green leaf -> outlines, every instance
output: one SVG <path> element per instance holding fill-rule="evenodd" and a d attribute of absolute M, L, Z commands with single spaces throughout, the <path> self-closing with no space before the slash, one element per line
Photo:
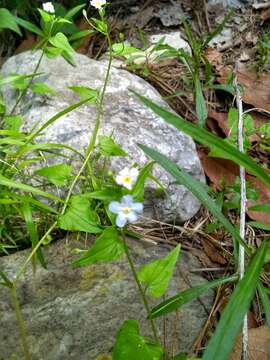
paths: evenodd
<path fill-rule="evenodd" d="M 31 88 L 34 93 L 41 94 L 56 94 L 56 91 L 48 86 L 46 83 L 42 82 L 36 82 L 32 84 Z"/>
<path fill-rule="evenodd" d="M 147 285 L 147 290 L 150 295 L 156 298 L 161 297 L 166 291 L 168 287 L 170 281 L 173 275 L 174 269 L 179 255 L 180 249 L 180 245 L 177 245 L 174 250 L 171 251 L 168 255 L 163 258 L 154 261 L 149 264 L 143 266 L 138 273 L 139 280 Z"/>
<path fill-rule="evenodd" d="M 10 187 L 15 189 L 19 189 L 24 191 L 36 194 L 59 202 L 64 202 L 59 198 L 57 197 L 52 194 L 45 192 L 29 185 L 26 185 L 22 183 L 12 180 L 7 178 L 2 175 L 0 175 L 0 185 Z"/>
<path fill-rule="evenodd" d="M 19 131 L 20 128 L 23 122 L 23 119 L 21 115 L 9 115 L 4 117 L 4 122 L 7 128 L 11 130 L 18 131 Z"/>
<path fill-rule="evenodd" d="M 136 182 L 133 187 L 132 194 L 135 200 L 139 202 L 141 202 L 144 200 L 144 196 L 145 182 L 147 178 L 150 174 L 152 170 L 154 163 L 155 162 L 150 162 L 143 167 L 140 172 Z"/>
<path fill-rule="evenodd" d="M 99 94 L 98 90 L 87 87 L 81 86 L 72 86 L 68 88 L 79 94 L 82 101 L 89 99 L 88 100 L 87 102 L 91 104 L 95 104 Z"/>
<path fill-rule="evenodd" d="M 263 305 L 263 307 L 266 319 L 267 326 L 270 328 L 270 303 L 269 294 L 269 290 L 264 287 L 260 281 L 258 284 L 258 289 L 262 305 Z"/>
<path fill-rule="evenodd" d="M 159 164 L 169 173 L 180 183 L 184 185 L 189 190 L 193 193 L 193 195 L 199 199 L 203 205 L 207 207 L 210 212 L 221 222 L 224 227 L 233 237 L 233 239 L 239 242 L 249 251 L 249 249 L 245 243 L 242 240 L 238 232 L 235 228 L 223 214 L 220 209 L 217 203 L 208 195 L 207 186 L 194 178 L 182 169 L 178 168 L 178 166 L 169 159 L 155 150 L 149 148 L 143 145 L 138 146 L 149 156 Z M 237 256 L 236 252 L 234 256 Z M 236 251 L 236 246 L 234 248 Z"/>
<path fill-rule="evenodd" d="M 14 16 L 14 19 L 17 24 L 34 33 L 38 35 L 42 38 L 44 37 L 44 34 L 41 29 L 40 29 L 36 26 L 33 24 L 25 20 L 18 17 Z"/>
<path fill-rule="evenodd" d="M 98 146 L 100 151 L 103 156 L 127 156 L 127 153 L 117 144 L 115 142 L 113 138 L 109 136 L 99 136 L 99 141 Z"/>
<path fill-rule="evenodd" d="M 64 186 L 67 182 L 70 176 L 72 170 L 72 166 L 65 164 L 57 164 L 59 165 L 54 165 L 49 167 L 45 167 L 36 171 L 37 174 L 41 176 L 45 177 L 52 183 L 57 186 Z"/>
<path fill-rule="evenodd" d="M 79 5 L 75 7 L 68 11 L 66 15 L 64 17 L 65 19 L 70 20 L 82 9 L 86 6 L 86 4 L 82 4 L 80 5 Z"/>
<path fill-rule="evenodd" d="M 39 238 L 36 226 L 33 220 L 32 211 L 31 207 L 30 207 L 29 203 L 25 202 L 21 208 L 21 211 L 26 223 L 26 225 L 30 238 L 32 245 L 33 249 L 38 242 Z M 42 249 L 39 247 L 35 255 L 37 256 L 38 259 L 41 265 L 45 268 L 47 267 L 46 264 L 45 259 L 42 252 Z M 35 256 L 32 259 L 33 267 L 35 270 Z"/>
<path fill-rule="evenodd" d="M 196 109 L 196 113 L 199 121 L 199 125 L 202 127 L 205 127 L 205 123 L 208 113 L 206 103 L 203 95 L 201 83 L 199 78 L 196 75 L 195 82 L 195 93 Z"/>
<path fill-rule="evenodd" d="M 63 33 L 59 32 L 55 35 L 56 36 L 50 38 L 49 41 L 51 44 L 57 48 L 67 52 L 68 53 L 74 53 L 74 50 L 69 43 L 68 39 L 67 38 Z"/>
<path fill-rule="evenodd" d="M 133 54 L 137 52 L 141 52 L 141 50 L 137 48 L 129 46 L 123 43 L 114 43 L 112 47 L 112 48 L 114 55 L 119 56 L 129 57 L 128 56 L 128 55 Z"/>
<path fill-rule="evenodd" d="M 248 211 L 254 211 L 263 212 L 270 213 L 270 205 L 268 204 L 259 204 L 248 208 Z"/>
<path fill-rule="evenodd" d="M 212 148 L 216 148 L 223 152 L 223 153 L 226 158 L 230 157 L 229 158 L 236 163 L 244 167 L 252 174 L 256 176 L 261 180 L 268 186 L 270 187 L 270 177 L 268 173 L 260 166 L 254 161 L 250 159 L 247 155 L 240 152 L 231 145 L 226 143 L 221 139 L 208 131 L 200 127 L 185 120 L 179 116 L 173 114 L 159 106 L 154 103 L 145 97 L 144 97 L 133 91 L 134 94 L 147 106 L 153 110 L 156 114 L 160 116 L 168 123 L 174 126 L 179 130 L 184 132 L 189 135 L 193 138 L 200 143 L 204 144 Z"/>
<path fill-rule="evenodd" d="M 95 31 L 91 30 L 81 30 L 83 31 L 79 31 L 74 34 L 73 34 L 68 38 L 69 42 L 75 41 L 85 37 L 89 35 Z"/>
<path fill-rule="evenodd" d="M 246 224 L 252 227 L 268 231 L 270 231 L 270 225 L 257 221 L 251 221 Z"/>
<path fill-rule="evenodd" d="M 113 360 L 160 360 L 163 353 L 163 350 L 161 346 L 144 337 L 140 336 L 139 331 L 139 323 L 135 320 L 126 320 L 121 327 L 117 335 L 116 341 L 113 352 Z"/>
<path fill-rule="evenodd" d="M 73 266 L 77 267 L 103 262 L 108 262 L 119 259 L 123 255 L 124 251 L 124 246 L 123 241 L 119 238 L 118 233 L 116 229 L 112 227 L 105 229 L 101 235 L 96 241 L 92 247 L 79 259 L 73 262 Z"/>
<path fill-rule="evenodd" d="M 90 193 L 86 193 L 83 195 L 90 199 L 95 199 L 105 201 L 107 202 L 115 200 L 119 200 L 122 196 L 122 192 L 117 188 L 105 188 L 107 189 L 92 192 Z"/>
<path fill-rule="evenodd" d="M 222 360 L 227 360 L 230 353 L 234 345 L 237 336 L 238 336 L 244 317 L 248 310 L 254 295 L 257 286 L 264 262 L 267 249 L 269 246 L 269 237 L 261 245 L 250 262 L 243 278 L 237 285 L 231 296 L 229 301 L 225 308 L 215 331 L 209 342 L 202 359 L 205 360 L 211 360 L 215 359 Z"/>
<path fill-rule="evenodd" d="M 96 213 L 91 209 L 90 205 L 90 201 L 81 195 L 76 195 L 71 197 L 70 204 L 65 213 L 65 214 L 59 216 L 58 220 L 58 224 L 60 228 L 65 230 L 72 231 L 80 231 L 87 232 L 95 234 L 102 232 L 98 225 L 98 219 Z"/>
<path fill-rule="evenodd" d="M 5 8 L 0 8 L 0 29 L 8 29 L 13 31 L 22 36 L 22 34 L 14 18 L 14 17 L 10 11 Z"/>
<path fill-rule="evenodd" d="M 181 307 L 183 305 L 197 298 L 207 291 L 218 286 L 228 282 L 232 282 L 237 280 L 239 278 L 236 276 L 232 276 L 221 279 L 214 280 L 201 285 L 195 286 L 183 291 L 159 304 L 151 310 L 149 317 L 151 319 L 159 317 L 165 315 L 174 311 Z"/>

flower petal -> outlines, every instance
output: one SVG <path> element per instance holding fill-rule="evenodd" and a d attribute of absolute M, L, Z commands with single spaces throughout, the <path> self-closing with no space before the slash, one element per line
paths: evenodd
<path fill-rule="evenodd" d="M 138 218 L 137 214 L 135 212 L 131 211 L 126 217 L 127 217 L 128 222 L 133 222 L 137 220 Z"/>
<path fill-rule="evenodd" d="M 116 201 L 113 201 L 109 203 L 109 209 L 112 213 L 117 214 L 120 212 L 121 212 L 122 208 L 122 207 L 121 203 Z"/>
<path fill-rule="evenodd" d="M 143 203 L 137 202 L 130 204 L 131 209 L 135 212 L 140 213 L 142 213 L 143 209 Z"/>
<path fill-rule="evenodd" d="M 127 222 L 127 218 L 125 214 L 122 212 L 120 212 L 117 217 L 116 220 L 116 225 L 119 227 L 123 227 L 125 226 Z"/>
<path fill-rule="evenodd" d="M 130 169 L 130 176 L 136 179 L 133 180 L 136 181 L 137 178 L 139 174 L 139 170 L 136 168 L 134 167 Z"/>
<path fill-rule="evenodd" d="M 125 195 L 124 197 L 123 195 L 121 202 L 124 206 L 129 206 L 130 208 L 133 202 L 133 196 L 131 195 Z"/>

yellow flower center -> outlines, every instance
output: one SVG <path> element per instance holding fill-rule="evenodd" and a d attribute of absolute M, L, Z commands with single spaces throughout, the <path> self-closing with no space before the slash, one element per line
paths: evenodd
<path fill-rule="evenodd" d="M 124 183 L 128 183 L 128 184 L 132 182 L 132 180 L 130 176 L 124 176 L 123 181 Z"/>
<path fill-rule="evenodd" d="M 131 208 L 127 207 L 126 206 L 123 210 L 123 213 L 126 215 L 130 213 L 131 212 Z"/>

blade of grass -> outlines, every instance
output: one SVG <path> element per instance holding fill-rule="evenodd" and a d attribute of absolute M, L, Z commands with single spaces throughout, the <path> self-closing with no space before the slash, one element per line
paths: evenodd
<path fill-rule="evenodd" d="M 179 130 L 184 132 L 200 143 L 219 150 L 219 152 L 223 152 L 226 157 L 238 164 L 244 167 L 251 173 L 258 177 L 261 180 L 268 186 L 270 187 L 270 177 L 268 173 L 260 166 L 256 162 L 252 160 L 246 155 L 239 152 L 236 148 L 229 144 L 224 142 L 223 140 L 204 129 L 185 120 L 181 117 L 172 113 L 165 109 L 157 105 L 145 97 L 144 97 L 133 91 L 132 91 L 135 95 L 138 98 L 147 106 L 151 109 L 158 115 L 163 118 L 166 122 L 172 125 Z"/>
<path fill-rule="evenodd" d="M 264 264 L 265 256 L 269 243 L 270 238 L 267 238 L 261 245 L 250 262 L 245 275 L 241 281 L 238 284 L 233 292 L 227 305 L 221 316 L 221 318 L 215 331 L 209 342 L 202 359 L 205 360 L 211 360 L 215 359 L 222 360 L 227 360 L 230 353 L 234 345 L 236 337 L 239 333 L 244 317 L 248 310 L 258 284 L 262 268 Z"/>
<path fill-rule="evenodd" d="M 210 212 L 221 222 L 224 227 L 232 236 L 234 240 L 234 254 L 236 259 L 238 254 L 237 251 L 238 247 L 236 242 L 241 243 L 249 253 L 250 250 L 246 243 L 241 239 L 238 232 L 225 216 L 224 216 L 219 207 L 216 203 L 208 194 L 206 185 L 195 179 L 185 171 L 181 169 L 173 162 L 170 159 L 156 151 L 145 146 L 140 144 L 139 147 L 149 156 L 164 168 L 168 172 L 180 183 L 186 186 L 186 188 L 192 192 L 195 197 L 200 200 L 203 205 L 207 207 Z"/>
<path fill-rule="evenodd" d="M 159 304 L 151 310 L 149 318 L 153 319 L 167 314 L 172 312 L 176 310 L 183 305 L 197 298 L 205 292 L 213 288 L 228 282 L 235 282 L 238 278 L 236 275 L 228 277 L 222 279 L 218 279 L 205 284 L 196 286 L 186 290 L 174 296 Z"/>

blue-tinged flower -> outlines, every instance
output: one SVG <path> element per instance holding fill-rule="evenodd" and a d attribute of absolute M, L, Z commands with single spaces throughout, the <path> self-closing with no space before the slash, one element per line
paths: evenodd
<path fill-rule="evenodd" d="M 133 196 L 131 195 L 126 195 L 122 197 L 121 202 L 113 201 L 109 204 L 109 209 L 112 213 L 117 214 L 116 221 L 116 225 L 121 228 L 125 226 L 127 223 L 131 223 L 137 221 L 140 214 L 142 213 L 143 209 L 143 204 L 139 202 L 133 202 Z"/>
<path fill-rule="evenodd" d="M 53 6 L 52 2 L 47 2 L 42 4 L 43 8 L 43 10 L 49 13 L 54 14 L 55 12 L 54 6 Z"/>
<path fill-rule="evenodd" d="M 106 0 L 90 0 L 90 5 L 96 8 L 97 9 L 101 10 L 104 5 L 106 4 Z"/>
<path fill-rule="evenodd" d="M 132 187 L 135 183 L 139 174 L 139 173 L 138 169 L 134 168 L 134 167 L 130 169 L 126 167 L 123 169 L 122 169 L 116 177 L 116 183 L 125 187 L 130 190 L 132 189 Z"/>

